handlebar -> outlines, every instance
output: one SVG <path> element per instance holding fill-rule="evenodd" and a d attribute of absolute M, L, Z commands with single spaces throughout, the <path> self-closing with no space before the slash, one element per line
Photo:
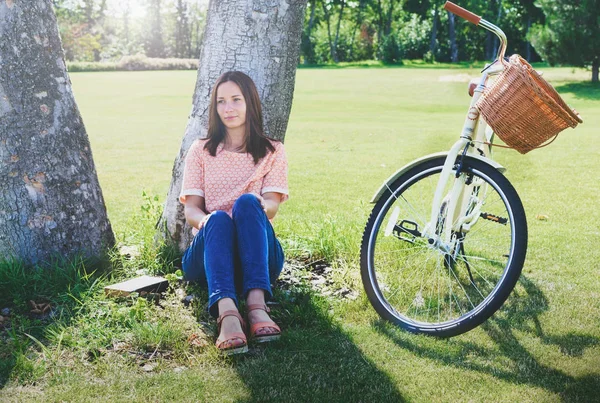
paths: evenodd
<path fill-rule="evenodd" d="M 495 34 L 500 39 L 500 44 L 496 60 L 503 61 L 507 44 L 507 40 L 503 31 L 498 27 L 475 14 L 447 0 L 444 5 L 444 9 L 462 18 Z"/>
<path fill-rule="evenodd" d="M 444 9 L 476 25 L 479 25 L 481 17 L 461 7 L 454 3 L 447 1 L 444 5 Z"/>

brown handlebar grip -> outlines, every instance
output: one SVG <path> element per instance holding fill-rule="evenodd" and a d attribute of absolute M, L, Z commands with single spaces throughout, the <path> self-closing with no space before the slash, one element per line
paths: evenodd
<path fill-rule="evenodd" d="M 455 4 L 449 1 L 444 4 L 444 9 L 476 25 L 478 25 L 481 19 L 481 17 Z"/>

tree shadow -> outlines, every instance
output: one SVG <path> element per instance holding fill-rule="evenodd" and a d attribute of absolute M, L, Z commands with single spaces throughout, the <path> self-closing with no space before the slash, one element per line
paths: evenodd
<path fill-rule="evenodd" d="M 92 288 L 96 286 L 98 280 L 107 273 L 110 264 L 108 255 L 97 258 L 87 258 L 77 255 L 67 258 L 58 255 L 52 257 L 46 262 L 32 267 L 15 260 L 0 260 L 0 308 L 10 311 L 0 327 L 0 390 L 12 379 L 22 383 L 34 382 L 44 372 L 44 366 L 28 358 L 29 354 L 28 349 L 33 343 L 31 338 L 38 340 L 44 340 L 47 329 L 57 322 L 68 323 L 71 317 L 73 306 Z M 32 309 L 34 303 L 44 307 L 43 311 Z"/>
<path fill-rule="evenodd" d="M 600 100 L 600 83 L 586 82 L 576 82 L 574 83 L 568 83 L 556 86 L 555 89 L 560 93 L 571 93 L 577 98 L 587 100 Z"/>
<path fill-rule="evenodd" d="M 282 326 L 283 335 L 280 341 L 258 345 L 250 343 L 250 353 L 233 360 L 233 364 L 240 378 L 247 386 L 251 395 L 246 401 L 297 401 L 306 402 L 355 401 L 400 402 L 405 401 L 388 375 L 383 372 L 358 349 L 351 339 L 332 318 L 327 300 L 305 290 L 291 293 L 277 292 L 276 297 L 280 302 L 272 309 L 272 317 Z"/>
<path fill-rule="evenodd" d="M 600 339 L 594 336 L 570 332 L 565 335 L 545 335 L 540 323 L 539 315 L 548 310 L 548 300 L 540 289 L 522 274 L 519 282 L 521 286 L 513 292 L 502 309 L 481 326 L 495 344 L 495 348 L 491 348 L 459 338 L 438 341 L 446 344 L 443 349 L 427 347 L 431 343 L 419 343 L 420 336 L 416 338 L 380 319 L 373 326 L 397 345 L 412 352 L 418 356 L 441 362 L 445 365 L 483 373 L 514 384 L 527 384 L 545 389 L 561 396 L 563 401 L 589 401 L 595 397 L 600 387 L 600 378 L 595 374 L 574 377 L 540 362 L 517 338 L 515 331 L 536 335 L 542 343 L 556 345 L 561 353 L 570 357 L 581 356 L 585 349 L 600 344 Z"/>

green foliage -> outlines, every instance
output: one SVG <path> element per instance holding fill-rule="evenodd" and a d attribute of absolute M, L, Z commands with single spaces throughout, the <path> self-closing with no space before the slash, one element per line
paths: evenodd
<path fill-rule="evenodd" d="M 112 62 L 85 62 L 75 61 L 71 62 L 67 61 L 67 70 L 70 72 L 90 72 L 113 71 L 123 70 L 118 67 L 118 63 Z"/>
<path fill-rule="evenodd" d="M 566 0 L 540 0 L 538 4 L 543 10 L 547 20 L 544 25 L 538 24 L 532 30 L 530 37 L 533 44 L 550 64 L 565 63 L 583 67 L 594 65 L 596 80 L 598 75 L 598 69 L 600 62 L 600 0 L 584 0 L 576 3 Z"/>
<path fill-rule="evenodd" d="M 87 25 L 83 24 L 65 24 L 60 26 L 60 34 L 65 55 L 66 60 L 77 60 L 87 62 L 97 61 L 102 47 L 100 40 L 101 40 L 101 35 L 92 33 L 87 31 Z"/>
<path fill-rule="evenodd" d="M 198 66 L 198 59 L 155 58 L 149 58 L 142 54 L 138 54 L 131 56 L 124 56 L 117 62 L 67 62 L 68 70 L 72 72 L 95 71 L 140 71 L 163 70 L 197 70 Z"/>
<path fill-rule="evenodd" d="M 382 42 L 378 50 L 378 58 L 385 63 L 390 64 L 401 62 L 402 51 L 401 50 L 397 40 L 394 35 L 389 35 L 384 37 Z"/>
<path fill-rule="evenodd" d="M 133 55 L 142 52 L 149 56 L 156 57 L 185 58 L 198 58 L 200 43 L 206 15 L 206 3 L 192 0 L 145 1 L 141 3 L 129 1 L 117 2 L 108 2 L 104 0 L 54 0 L 53 3 L 67 60 L 81 62 L 115 61 L 124 56 Z M 139 6 L 146 7 L 146 18 L 140 17 Z"/>
<path fill-rule="evenodd" d="M 409 19 L 398 32 L 398 40 L 399 46 L 402 50 L 402 57 L 408 59 L 422 59 L 430 49 L 431 22 L 427 20 L 423 20 L 417 14 L 411 14 Z"/>

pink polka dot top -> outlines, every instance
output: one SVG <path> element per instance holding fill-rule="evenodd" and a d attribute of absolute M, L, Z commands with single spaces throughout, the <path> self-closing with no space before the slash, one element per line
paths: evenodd
<path fill-rule="evenodd" d="M 181 203 L 185 204 L 187 195 L 195 195 L 204 197 L 206 211 L 210 213 L 219 210 L 224 211 L 231 215 L 234 202 L 242 195 L 246 193 L 253 193 L 262 194 L 270 192 L 276 192 L 282 194 L 281 203 L 289 198 L 287 178 L 287 162 L 283 142 L 271 141 L 275 149 L 274 153 L 270 152 L 255 165 L 251 154 L 235 152 L 224 150 L 222 144 L 218 147 L 214 158 L 204 147 L 206 139 L 195 140 L 191 146 L 186 156 L 182 187 L 179 199 Z"/>

